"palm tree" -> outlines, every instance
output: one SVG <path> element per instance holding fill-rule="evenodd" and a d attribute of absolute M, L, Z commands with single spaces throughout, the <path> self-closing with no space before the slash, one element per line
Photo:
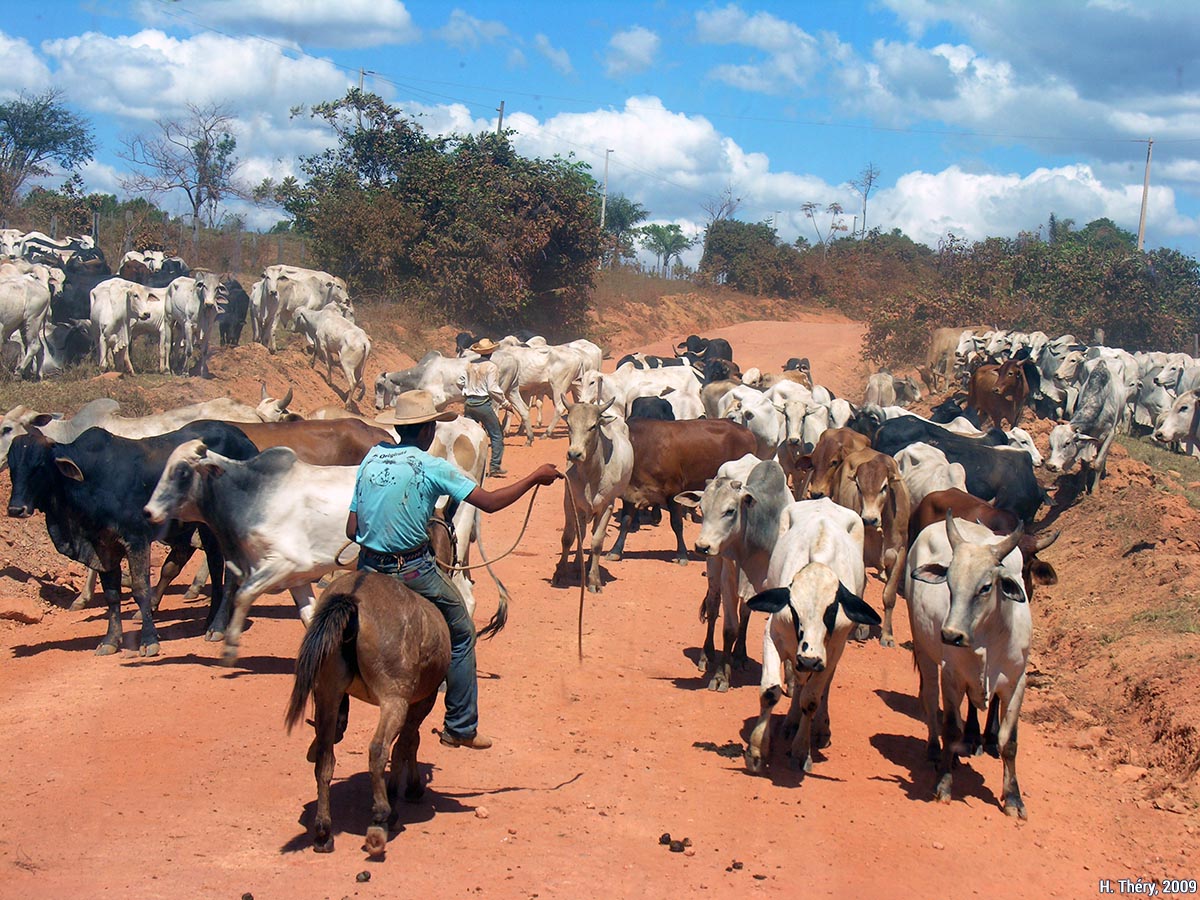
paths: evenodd
<path fill-rule="evenodd" d="M 604 235 L 605 253 L 609 267 L 621 259 L 633 255 L 633 235 L 637 224 L 648 217 L 649 211 L 640 204 L 618 193 L 608 200 L 605 214 Z"/>
<path fill-rule="evenodd" d="M 642 246 L 656 255 L 656 270 L 665 276 L 668 270 L 671 259 L 680 257 L 682 253 L 694 245 L 695 239 L 686 238 L 678 224 L 653 224 L 645 226 L 639 230 Z"/>

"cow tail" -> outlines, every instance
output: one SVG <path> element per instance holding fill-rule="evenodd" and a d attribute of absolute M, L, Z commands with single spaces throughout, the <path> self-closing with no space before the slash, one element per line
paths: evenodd
<path fill-rule="evenodd" d="M 285 723 L 289 732 L 301 719 L 318 674 L 328 659 L 342 652 L 343 642 L 348 637 L 353 638 L 358 612 L 356 600 L 351 594 L 340 593 L 324 598 L 303 638 L 297 657 L 293 687 L 285 717 Z"/>
<path fill-rule="evenodd" d="M 504 628 L 507 621 L 508 613 L 509 593 L 506 587 L 496 574 L 487 558 L 482 542 L 482 536 L 481 532 L 482 518 L 480 511 L 477 507 L 474 512 L 475 522 L 474 531 L 480 554 L 488 573 L 496 585 L 499 595 L 499 601 L 497 610 L 485 627 L 478 632 L 478 638 L 491 638 Z"/>

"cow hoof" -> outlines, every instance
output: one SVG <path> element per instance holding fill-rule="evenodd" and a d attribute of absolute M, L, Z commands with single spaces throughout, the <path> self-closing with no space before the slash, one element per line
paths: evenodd
<path fill-rule="evenodd" d="M 708 687 L 708 690 L 723 693 L 729 690 L 729 681 L 723 677 L 717 676 L 710 680 Z"/>
<path fill-rule="evenodd" d="M 598 594 L 602 593 L 602 585 L 598 584 L 593 585 L 589 583 L 587 586 L 587 592 L 594 594 Z"/>
<path fill-rule="evenodd" d="M 1025 806 L 1022 800 L 1018 797 L 1014 798 L 1009 798 L 1005 801 L 1004 810 L 1009 817 L 1023 820 L 1027 820 L 1027 814 Z"/>
<path fill-rule="evenodd" d="M 189 588 L 183 596 L 183 600 L 194 600 L 199 598 L 200 592 L 196 590 Z"/>
<path fill-rule="evenodd" d="M 107 643 L 101 643 L 97 648 L 94 655 L 101 656 L 113 655 L 118 652 L 118 647 L 115 645 Z"/>
<path fill-rule="evenodd" d="M 605 559 L 611 561 L 621 561 L 621 554 L 617 553 L 610 552 L 605 555 Z"/>
<path fill-rule="evenodd" d="M 687 557 L 677 557 L 676 562 L 681 566 L 687 565 L 689 561 Z"/>
<path fill-rule="evenodd" d="M 367 831 L 365 844 L 366 852 L 373 857 L 380 857 L 386 852 L 387 832 L 382 826 L 371 826 Z"/>
<path fill-rule="evenodd" d="M 137 622 L 142 621 L 142 616 L 141 611 L 142 610 L 138 609 L 133 611 L 132 621 Z"/>
<path fill-rule="evenodd" d="M 73 611 L 77 611 L 86 608 L 90 599 L 81 594 L 74 600 L 69 608 Z"/>
<path fill-rule="evenodd" d="M 747 770 L 750 774 L 761 775 L 765 773 L 765 762 L 762 757 L 755 754 L 750 750 L 744 751 L 744 762 Z"/>
<path fill-rule="evenodd" d="M 314 839 L 313 851 L 317 853 L 332 853 L 334 849 L 334 841 L 331 835 L 323 839 Z"/>
<path fill-rule="evenodd" d="M 156 642 L 154 643 L 142 645 L 139 652 L 140 656 L 147 657 L 153 657 L 159 655 L 160 649 L 160 645 Z"/>
<path fill-rule="evenodd" d="M 891 636 L 880 636 L 880 646 L 886 648 L 895 648 L 895 639 Z"/>
<path fill-rule="evenodd" d="M 232 667 L 236 664 L 238 653 L 237 649 L 226 646 L 226 647 L 222 654 L 220 661 L 221 666 Z"/>
<path fill-rule="evenodd" d="M 948 773 L 940 778 L 936 788 L 935 796 L 937 800 L 943 804 L 947 804 L 951 802 L 951 776 Z"/>

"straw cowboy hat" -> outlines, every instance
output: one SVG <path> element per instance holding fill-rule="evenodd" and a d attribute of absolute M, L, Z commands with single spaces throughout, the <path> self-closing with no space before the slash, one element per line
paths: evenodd
<path fill-rule="evenodd" d="M 385 411 L 374 420 L 378 424 L 387 426 L 416 424 L 434 421 L 450 421 L 457 418 L 457 414 L 452 411 L 441 412 L 435 406 L 432 395 L 428 391 L 420 390 L 410 390 L 397 395 L 393 409 Z"/>
<path fill-rule="evenodd" d="M 499 345 L 489 338 L 485 337 L 469 347 L 470 350 L 481 355 L 487 355 L 499 349 Z"/>

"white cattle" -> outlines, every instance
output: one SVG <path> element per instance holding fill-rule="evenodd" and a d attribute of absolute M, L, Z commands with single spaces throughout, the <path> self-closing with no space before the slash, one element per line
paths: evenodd
<path fill-rule="evenodd" d="M 6 228 L 0 230 L 0 256 L 4 256 L 15 257 L 20 255 L 20 245 L 25 233 L 17 229 Z"/>
<path fill-rule="evenodd" d="M 857 515 L 826 498 L 790 504 L 785 513 L 786 529 L 772 553 L 766 579 L 766 588 L 747 602 L 751 609 L 770 613 L 763 640 L 763 659 L 759 716 L 750 737 L 744 760 L 749 771 L 761 774 L 770 757 L 769 725 L 772 711 L 781 696 L 786 679 L 792 701 L 785 723 L 785 733 L 795 731 L 790 753 L 791 764 L 806 773 L 812 770 L 811 748 L 826 746 L 830 738 L 829 689 L 851 630 L 856 625 L 880 625 L 880 617 L 861 599 L 866 579 L 863 561 L 864 526 Z"/>
<path fill-rule="evenodd" d="M 724 463 L 702 492 L 688 491 L 675 496 L 676 504 L 700 510 L 702 526 L 694 548 L 706 557 L 708 586 L 704 603 L 707 631 L 701 662 L 702 669 L 712 660 L 713 674 L 708 686 L 710 690 L 727 691 L 730 685 L 732 662 L 745 660 L 745 634 L 750 610 L 739 607 L 739 596 L 763 589 L 771 555 L 782 530 L 782 515 L 791 500 L 783 470 L 775 460 L 760 461 L 756 456 L 748 454 Z M 715 653 L 714 632 L 719 607 L 723 618 L 723 644 L 721 655 Z M 740 589 L 744 579 L 749 589 Z"/>
<path fill-rule="evenodd" d="M 137 303 L 141 285 L 119 278 L 112 278 L 98 284 L 90 293 L 90 316 L 92 331 L 97 341 L 97 359 L 100 370 L 105 371 L 114 366 L 127 373 L 134 374 L 129 352 L 130 332 L 130 320 L 138 314 Z"/>
<path fill-rule="evenodd" d="M 239 582 L 225 639 L 224 660 L 230 664 L 236 658 L 247 613 L 256 598 L 266 592 L 289 589 L 305 626 L 312 620 L 314 600 L 312 583 L 350 560 L 338 561 L 338 554 L 346 545 L 344 529 L 357 475 L 357 466 L 313 466 L 299 461 L 293 451 L 284 447 L 271 448 L 243 463 L 209 451 L 202 441 L 188 441 L 173 450 L 144 512 L 156 524 L 172 519 L 205 523 L 217 535 L 229 570 Z M 241 502 L 246 495 L 256 497 L 253 505 Z"/>
<path fill-rule="evenodd" d="M 1195 445 L 1197 424 L 1197 409 L 1200 391 L 1192 390 L 1179 395 L 1172 404 L 1169 410 L 1162 414 L 1157 423 L 1154 433 L 1154 439 L 1164 443 L 1189 440 Z"/>
<path fill-rule="evenodd" d="M 786 417 L 769 398 L 751 389 L 744 389 L 752 392 L 750 396 L 734 397 L 727 406 L 724 417 L 744 426 L 753 434 L 757 443 L 756 455 L 763 460 L 774 458 L 788 434 Z M 735 393 L 726 394 L 727 401 Z"/>
<path fill-rule="evenodd" d="M 15 406 L 0 418 L 0 472 L 7 467 L 7 457 L 12 441 L 28 432 L 29 427 L 36 427 L 48 438 L 59 444 L 71 443 L 87 428 L 99 425 L 119 409 L 118 401 L 107 398 L 99 398 L 86 404 L 72 418 L 65 418 L 61 414 L 43 413 L 24 405 Z"/>
<path fill-rule="evenodd" d="M 835 398 L 829 403 L 830 415 L 829 428 L 839 428 L 846 427 L 853 418 L 855 414 L 855 410 L 853 406 L 849 401 L 839 398 Z"/>
<path fill-rule="evenodd" d="M 947 517 L 947 522 L 930 524 L 919 534 L 910 552 L 906 590 L 922 706 L 928 730 L 927 756 L 937 761 L 936 797 L 943 802 L 951 801 L 952 773 L 956 755 L 972 755 L 980 748 L 976 715 L 969 715 L 974 729 L 964 729 L 960 707 L 964 695 L 975 710 L 994 710 L 999 733 L 983 741 L 1002 757 L 1004 773 L 1001 801 L 1006 814 L 1027 817 L 1016 777 L 1017 725 L 1024 693 L 1033 622 L 1022 577 L 1021 530 L 1000 538 L 984 526 Z M 937 731 L 939 677 L 943 703 L 940 756 Z"/>
<path fill-rule="evenodd" d="M 36 276 L 30 274 L 0 278 L 0 347 L 15 333 L 19 334 L 25 349 L 15 369 L 16 374 L 22 373 L 31 367 L 36 375 L 41 379 L 44 356 L 42 333 L 50 308 L 50 290 Z"/>
<path fill-rule="evenodd" d="M 134 305 L 134 314 L 130 320 L 129 336 L 131 341 L 138 336 L 148 336 L 158 345 L 159 373 L 169 373 L 170 329 L 166 311 L 166 288 L 149 288 L 138 285 L 139 289 Z"/>
<path fill-rule="evenodd" d="M 462 399 L 459 377 L 463 375 L 470 360 L 457 357 L 445 357 L 437 350 L 428 352 L 414 367 L 390 373 L 382 373 L 375 381 L 375 404 L 377 409 L 383 409 L 393 404 L 396 396 L 400 393 L 411 390 L 424 390 L 430 393 L 436 406 L 440 408 L 449 402 Z"/>
<path fill-rule="evenodd" d="M 896 453 L 895 459 L 909 494 L 911 506 L 914 510 L 928 493 L 954 488 L 966 491 L 966 477 L 964 467 L 959 463 L 950 463 L 939 449 L 923 442 L 916 442 Z"/>
<path fill-rule="evenodd" d="M 192 275 L 177 278 L 167 287 L 165 297 L 165 315 L 173 341 L 182 344 L 185 372 L 190 366 L 193 374 L 207 378 L 210 337 L 216 327 L 217 317 L 227 298 L 227 291 L 215 273 L 194 271 Z"/>
<path fill-rule="evenodd" d="M 1086 372 L 1086 380 L 1081 389 L 1076 409 L 1069 422 L 1054 427 L 1049 434 L 1050 457 L 1045 466 L 1052 472 L 1068 473 L 1079 462 L 1083 471 L 1085 488 L 1090 494 L 1104 476 L 1106 459 L 1113 440 L 1128 411 L 1128 398 L 1127 387 L 1109 368 L 1110 360 L 1096 358 L 1085 362 L 1082 367 Z"/>
<path fill-rule="evenodd" d="M 264 306 L 266 294 L 265 281 L 259 278 L 252 286 L 248 293 L 248 316 L 251 325 L 253 342 L 263 343 L 261 331 L 264 320 Z"/>
<path fill-rule="evenodd" d="M 627 489 L 632 472 L 634 459 L 627 425 L 622 417 L 610 411 L 615 401 L 611 399 L 601 405 L 581 401 L 569 406 L 566 419 L 570 441 L 567 452 L 569 464 L 566 473 L 569 490 L 564 490 L 564 526 L 561 541 L 561 552 L 552 581 L 557 584 L 566 577 L 569 552 L 578 535 L 587 535 L 591 553 L 586 582 L 588 591 L 600 592 L 603 588 L 600 572 L 600 559 L 604 537 L 615 502 Z M 582 548 L 576 565 L 583 566 Z"/>
<path fill-rule="evenodd" d="M 591 403 L 604 402 L 615 397 L 616 403 L 613 408 L 627 418 L 634 400 L 639 397 L 662 397 L 670 403 L 676 420 L 695 419 L 703 415 L 704 407 L 700 392 L 700 384 L 688 366 L 651 369 L 625 369 L 609 374 L 594 372 L 584 372 L 579 399 Z"/>
<path fill-rule="evenodd" d="M 312 344 L 312 355 L 311 366 L 315 366 L 318 356 L 323 356 L 327 364 L 327 380 L 332 388 L 332 359 L 336 356 L 348 383 L 346 398 L 346 403 L 350 403 L 357 387 L 358 400 L 365 395 L 365 369 L 371 346 L 369 338 L 362 328 L 342 317 L 336 306 L 332 304 L 318 311 L 302 308 L 296 311 L 294 317 L 297 330 L 306 335 Z"/>
<path fill-rule="evenodd" d="M 284 265 L 273 265 L 264 269 L 262 279 L 264 283 L 260 311 L 261 317 L 258 328 L 259 339 L 273 353 L 276 324 L 290 325 L 297 310 L 301 308 L 320 309 L 333 302 L 344 317 L 353 322 L 354 313 L 345 281 L 322 271 Z"/>

